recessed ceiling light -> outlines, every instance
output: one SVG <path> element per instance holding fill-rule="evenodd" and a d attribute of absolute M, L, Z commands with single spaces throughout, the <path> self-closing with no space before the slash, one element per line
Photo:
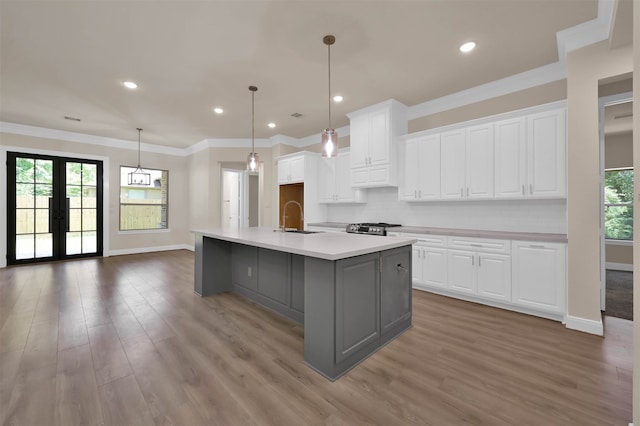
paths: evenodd
<path fill-rule="evenodd" d="M 139 86 L 134 82 L 130 81 L 124 81 L 123 84 L 126 87 L 130 89 L 135 89 Z"/>
<path fill-rule="evenodd" d="M 475 42 L 470 42 L 472 41 L 464 43 L 460 46 L 459 50 L 464 53 L 467 53 L 471 51 L 475 48 L 476 44 Z"/>
<path fill-rule="evenodd" d="M 221 114 L 225 111 L 222 108 L 218 107 L 217 107 L 213 109 L 214 112 L 218 114 Z"/>
<path fill-rule="evenodd" d="M 268 122 L 268 127 L 271 128 L 275 128 L 276 126 L 276 124 L 272 122 L 270 122 L 269 124 Z"/>
<path fill-rule="evenodd" d="M 337 103 L 341 102 L 343 99 L 344 98 L 340 95 L 337 95 L 333 97 L 333 100 Z"/>

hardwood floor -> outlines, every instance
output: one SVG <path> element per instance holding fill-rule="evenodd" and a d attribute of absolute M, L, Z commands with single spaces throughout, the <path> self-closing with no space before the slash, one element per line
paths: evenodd
<path fill-rule="evenodd" d="M 631 421 L 632 322 L 606 316 L 604 338 L 569 330 L 559 323 L 414 290 L 414 327 L 333 384 L 303 364 L 303 328 L 233 293 L 201 298 L 192 292 L 194 254 L 188 251 L 167 252 L 72 261 L 0 269 L 0 413 L 2 424 L 18 425 L 83 424 L 131 425 L 169 424 L 184 425 L 344 425 L 367 424 L 392 425 L 447 425 L 470 424 L 509 425 L 626 425 Z"/>

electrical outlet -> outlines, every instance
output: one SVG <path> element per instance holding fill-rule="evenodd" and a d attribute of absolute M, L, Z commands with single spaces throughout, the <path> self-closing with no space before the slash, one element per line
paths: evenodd
<path fill-rule="evenodd" d="M 252 275 L 252 268 L 250 267 L 248 267 L 248 277 L 251 277 Z"/>

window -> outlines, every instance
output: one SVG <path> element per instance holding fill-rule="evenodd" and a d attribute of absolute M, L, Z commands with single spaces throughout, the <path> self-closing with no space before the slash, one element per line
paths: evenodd
<path fill-rule="evenodd" d="M 633 240 L 633 178 L 634 173 L 632 168 L 627 168 L 623 169 L 615 169 L 605 170 L 604 197 L 605 235 L 605 239 L 625 240 L 629 241 Z"/>
<path fill-rule="evenodd" d="M 144 168 L 145 172 L 150 173 L 150 185 L 128 184 L 128 174 L 134 171 L 134 167 L 120 166 L 120 230 L 124 231 L 131 230 L 164 229 L 168 228 L 168 171 Z"/>

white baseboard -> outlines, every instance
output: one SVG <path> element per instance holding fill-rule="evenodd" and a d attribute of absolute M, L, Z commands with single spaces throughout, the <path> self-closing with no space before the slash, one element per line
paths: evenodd
<path fill-rule="evenodd" d="M 601 320 L 596 321 L 568 315 L 565 318 L 565 324 L 566 328 L 570 329 L 584 332 L 596 335 L 603 336 L 603 324 Z"/>
<path fill-rule="evenodd" d="M 633 264 L 620 263 L 610 262 L 606 262 L 605 267 L 607 269 L 611 270 L 626 271 L 633 272 Z"/>
<path fill-rule="evenodd" d="M 105 257 L 112 256 L 133 254 L 137 254 L 154 252 L 176 250 L 180 250 L 184 249 L 194 251 L 194 246 L 187 244 L 180 244 L 176 245 L 160 246 L 152 247 L 132 248 L 128 249 L 116 250 L 110 250 L 108 254 L 105 254 Z"/>

